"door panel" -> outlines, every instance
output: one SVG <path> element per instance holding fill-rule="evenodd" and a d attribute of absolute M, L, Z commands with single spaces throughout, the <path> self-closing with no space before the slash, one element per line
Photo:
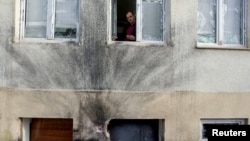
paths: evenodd
<path fill-rule="evenodd" d="M 73 120 L 71 119 L 43 119 L 37 118 L 39 119 L 32 119 L 31 127 L 30 130 L 31 134 L 30 140 L 33 141 L 72 141 L 73 137 Z"/>

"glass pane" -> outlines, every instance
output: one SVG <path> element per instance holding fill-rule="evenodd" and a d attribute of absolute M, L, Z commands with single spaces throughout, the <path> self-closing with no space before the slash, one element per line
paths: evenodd
<path fill-rule="evenodd" d="M 113 0 L 112 3 L 112 36 L 117 36 L 117 0 Z"/>
<path fill-rule="evenodd" d="M 142 38 L 143 40 L 154 41 L 163 41 L 163 5 L 162 0 L 143 0 L 142 3 Z"/>
<path fill-rule="evenodd" d="M 76 38 L 76 36 L 78 24 L 79 11 L 78 6 L 78 0 L 56 0 L 56 5 L 55 24 L 55 38 Z"/>
<path fill-rule="evenodd" d="M 243 11 L 242 13 L 243 5 L 243 0 L 224 0 L 224 21 L 225 19 L 224 26 L 224 43 L 227 44 L 242 44 L 242 25 Z"/>
<path fill-rule="evenodd" d="M 216 0 L 199 0 L 198 7 L 197 19 L 198 19 L 197 23 L 198 27 L 196 28 L 198 28 L 197 32 L 198 36 L 198 42 L 203 43 L 215 43 L 216 41 Z"/>
<path fill-rule="evenodd" d="M 45 0 L 27 0 L 26 9 L 26 13 L 25 30 L 25 37 L 28 38 L 44 38 L 46 37 L 46 33 L 47 15 L 47 1 Z"/>

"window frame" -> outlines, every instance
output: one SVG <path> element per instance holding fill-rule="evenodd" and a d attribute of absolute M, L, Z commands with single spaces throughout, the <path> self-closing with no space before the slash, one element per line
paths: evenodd
<path fill-rule="evenodd" d="M 247 49 L 248 45 L 248 38 L 249 34 L 248 27 L 248 14 L 249 16 L 248 7 L 248 0 L 242 0 L 243 2 L 242 15 L 243 13 L 242 24 L 241 23 L 242 30 L 242 34 L 241 34 L 243 42 L 242 44 L 223 44 L 224 32 L 223 27 L 224 29 L 224 17 L 223 19 L 224 10 L 223 8 L 224 0 L 216 0 L 216 38 L 216 42 L 214 43 L 199 43 L 198 40 L 198 33 L 196 33 L 197 35 L 197 47 L 206 48 L 217 48 L 236 49 Z M 198 22 L 198 19 L 197 20 Z"/>
<path fill-rule="evenodd" d="M 80 18 L 80 0 L 76 0 L 78 1 L 78 6 L 77 4 L 78 10 L 78 22 L 75 24 L 77 25 L 76 38 L 56 38 L 54 37 L 55 33 L 54 34 L 55 24 L 55 16 L 56 8 L 55 6 L 56 0 L 48 0 L 47 9 L 47 14 L 46 33 L 46 37 L 44 38 L 28 38 L 24 36 L 25 34 L 25 28 L 26 20 L 25 22 L 26 10 L 26 4 L 27 0 L 20 0 L 20 3 L 17 2 L 16 7 L 18 4 L 20 8 L 16 8 L 20 10 L 19 27 L 19 40 L 23 41 L 34 42 L 47 42 L 51 43 L 56 42 L 54 43 L 67 42 L 79 42 Z M 52 15 L 51 17 L 49 16 Z M 16 38 L 15 40 L 17 40 Z"/>
<path fill-rule="evenodd" d="M 141 27 L 142 19 L 142 0 L 136 0 L 136 37 L 136 41 L 133 42 L 129 41 L 114 41 L 112 40 L 113 30 L 117 31 L 116 30 L 117 26 L 113 26 L 117 21 L 117 17 L 115 12 L 114 16 L 115 22 L 113 22 L 112 17 L 114 11 L 117 11 L 117 7 L 115 5 L 115 7 L 112 5 L 117 4 L 117 0 L 109 0 L 109 6 L 107 14 L 108 16 L 107 18 L 108 22 L 107 26 L 108 32 L 108 36 L 107 41 L 108 39 L 108 44 L 116 44 L 135 45 L 140 45 L 138 46 L 151 44 L 156 45 L 161 45 L 159 46 L 165 45 L 165 44 L 167 37 L 167 19 L 166 17 L 167 13 L 167 9 L 166 7 L 168 3 L 168 1 L 164 0 L 162 0 L 162 10 L 163 8 L 162 15 L 162 24 L 163 28 L 162 32 L 163 38 L 162 36 L 162 41 L 154 41 L 142 40 L 142 25 Z"/>
<path fill-rule="evenodd" d="M 227 124 L 238 123 L 239 125 L 243 125 L 247 124 L 247 119 L 242 118 L 232 119 L 223 118 L 220 118 L 216 119 L 201 119 L 200 122 L 200 139 L 198 140 L 203 141 L 208 141 L 208 139 L 206 138 L 204 138 L 203 131 L 204 129 L 203 126 L 204 128 L 203 124 Z"/>

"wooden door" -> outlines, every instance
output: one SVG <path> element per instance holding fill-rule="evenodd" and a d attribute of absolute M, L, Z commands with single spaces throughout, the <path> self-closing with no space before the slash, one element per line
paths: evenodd
<path fill-rule="evenodd" d="M 47 119 L 35 118 L 37 119 L 32 119 L 32 121 L 30 129 L 30 141 L 72 141 L 73 139 L 73 120 L 71 119 Z"/>

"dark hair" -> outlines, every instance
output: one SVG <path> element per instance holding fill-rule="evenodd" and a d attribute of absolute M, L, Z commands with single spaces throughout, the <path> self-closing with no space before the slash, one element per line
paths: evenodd
<path fill-rule="evenodd" d="M 136 15 L 135 14 L 132 10 L 128 10 L 125 15 L 129 14 L 127 13 L 132 13 L 132 15 Z"/>

